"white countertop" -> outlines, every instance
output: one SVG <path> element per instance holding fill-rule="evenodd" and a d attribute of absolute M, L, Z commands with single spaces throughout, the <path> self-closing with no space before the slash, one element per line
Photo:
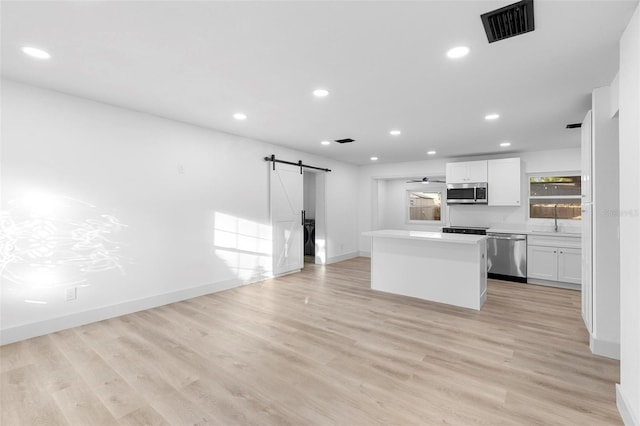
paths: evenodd
<path fill-rule="evenodd" d="M 493 227 L 487 230 L 488 233 L 496 233 L 519 234 L 525 234 L 533 236 L 537 235 L 542 236 L 570 237 L 571 238 L 581 238 L 581 232 L 555 232 L 551 230 L 536 230 L 526 229 L 514 227 Z"/>
<path fill-rule="evenodd" d="M 380 230 L 365 232 L 361 235 L 372 237 L 388 238 L 430 241 L 447 243 L 468 244 L 477 244 L 488 237 L 481 235 L 457 234 L 452 234 L 437 232 L 414 231 L 402 230 Z"/>

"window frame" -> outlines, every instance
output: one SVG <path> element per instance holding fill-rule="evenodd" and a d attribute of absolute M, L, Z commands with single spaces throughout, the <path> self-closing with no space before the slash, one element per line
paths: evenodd
<path fill-rule="evenodd" d="M 405 223 L 413 225 L 437 226 L 445 224 L 446 188 L 443 184 L 435 183 L 431 183 L 429 189 L 422 187 L 423 188 L 406 189 L 404 198 L 405 210 Z M 440 193 L 440 220 L 414 220 L 410 219 L 410 193 Z"/>
<path fill-rule="evenodd" d="M 580 194 L 568 196 L 567 195 L 549 196 L 531 196 L 531 178 L 548 177 L 578 177 L 581 181 L 581 172 L 573 170 L 574 171 L 548 172 L 535 172 L 526 174 L 527 198 L 526 210 L 527 220 L 540 223 L 548 223 L 549 221 L 553 222 L 554 218 L 541 218 L 531 217 L 531 199 L 555 199 L 578 200 L 582 207 L 582 195 Z M 577 224 L 581 222 L 581 219 L 575 219 L 557 218 L 558 222 Z"/>

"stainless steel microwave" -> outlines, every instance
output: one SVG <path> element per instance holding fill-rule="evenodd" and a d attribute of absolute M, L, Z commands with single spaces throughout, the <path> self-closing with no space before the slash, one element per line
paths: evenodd
<path fill-rule="evenodd" d="M 465 183 L 447 184 L 447 204 L 488 204 L 488 186 L 486 182 L 482 182 L 480 183 Z"/>

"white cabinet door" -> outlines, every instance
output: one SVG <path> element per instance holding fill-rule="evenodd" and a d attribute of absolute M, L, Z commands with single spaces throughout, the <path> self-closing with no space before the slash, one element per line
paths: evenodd
<path fill-rule="evenodd" d="M 581 282 L 581 278 L 582 258 L 580 249 L 570 248 L 558 248 L 558 281 L 580 284 Z"/>
<path fill-rule="evenodd" d="M 558 262 L 557 247 L 535 246 L 528 246 L 527 255 L 527 277 L 531 278 L 557 281 Z"/>
<path fill-rule="evenodd" d="M 273 275 L 280 275 L 300 270 L 303 266 L 303 228 L 302 221 L 303 199 L 303 177 L 299 167 L 275 163 L 275 170 L 271 165 L 270 184 L 271 217 L 273 237 Z"/>
<path fill-rule="evenodd" d="M 582 124 L 581 131 L 581 165 L 582 169 L 581 178 L 581 191 L 583 203 L 592 201 L 591 181 L 592 167 L 592 115 L 591 111 L 588 111 Z"/>
<path fill-rule="evenodd" d="M 449 163 L 446 164 L 446 183 L 470 183 L 487 182 L 487 160 L 482 160 L 480 161 Z"/>
<path fill-rule="evenodd" d="M 468 182 L 487 182 L 488 175 L 487 174 L 487 160 L 483 161 L 479 161 L 467 162 L 467 174 Z"/>
<path fill-rule="evenodd" d="M 521 185 L 520 158 L 509 158 L 505 159 L 488 160 L 488 204 L 494 206 L 519 206 L 521 199 Z"/>
<path fill-rule="evenodd" d="M 467 163 L 462 162 L 458 163 L 446 163 L 446 183 L 467 183 Z"/>
<path fill-rule="evenodd" d="M 592 332 L 592 299 L 593 295 L 592 276 L 592 269 L 593 265 L 592 256 L 592 205 L 589 203 L 583 204 L 581 211 L 582 213 L 581 223 L 582 221 L 582 248 L 581 252 L 582 262 L 582 317 L 589 332 Z"/>

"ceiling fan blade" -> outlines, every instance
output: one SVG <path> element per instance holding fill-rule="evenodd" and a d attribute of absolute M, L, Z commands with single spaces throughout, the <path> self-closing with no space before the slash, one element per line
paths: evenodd
<path fill-rule="evenodd" d="M 424 177 L 421 179 L 414 179 L 406 181 L 406 183 L 445 183 L 445 181 L 443 180 L 430 178 L 428 177 Z"/>

